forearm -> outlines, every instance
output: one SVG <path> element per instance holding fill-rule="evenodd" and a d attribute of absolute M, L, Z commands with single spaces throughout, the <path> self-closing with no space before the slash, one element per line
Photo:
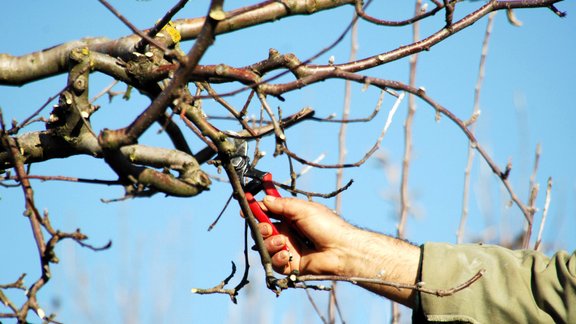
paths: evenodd
<path fill-rule="evenodd" d="M 414 285 L 417 280 L 421 252 L 420 248 L 404 241 L 389 236 L 361 230 L 356 230 L 350 237 L 347 245 L 343 248 L 342 269 L 336 269 L 339 274 L 351 277 L 369 278 L 403 284 Z M 360 283 L 361 286 L 373 292 L 410 307 L 414 307 L 415 299 L 415 291 L 411 289 L 401 289 L 384 285 Z"/>

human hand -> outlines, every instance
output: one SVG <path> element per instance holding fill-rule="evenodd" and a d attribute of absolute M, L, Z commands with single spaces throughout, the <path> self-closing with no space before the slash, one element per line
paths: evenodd
<path fill-rule="evenodd" d="M 277 225 L 280 234 L 272 236 L 272 227 L 265 222 L 258 225 L 268 251 L 272 256 L 272 264 L 276 272 L 288 274 L 296 270 L 301 274 L 337 274 L 342 275 L 345 268 L 347 253 L 345 248 L 358 230 L 326 207 L 320 204 L 293 198 L 278 198 L 270 196 L 266 196 L 263 201 L 263 208 L 279 218 L 281 222 Z M 286 244 L 288 251 L 283 248 Z"/>
<path fill-rule="evenodd" d="M 411 285 L 416 284 L 421 249 L 404 241 L 385 235 L 360 229 L 348 223 L 323 205 L 293 198 L 278 198 L 266 196 L 261 207 L 281 221 L 277 227 L 280 234 L 273 236 L 270 224 L 262 223 L 258 225 L 264 240 L 265 247 L 272 256 L 272 265 L 277 272 L 288 275 L 295 271 L 302 275 L 334 275 L 344 277 L 369 278 Z M 359 283 L 362 287 L 410 307 L 415 307 L 415 291 L 410 289 L 399 289 L 395 287 L 377 284 Z M 307 240 L 312 244 L 304 244 Z M 284 247 L 288 246 L 288 252 Z"/>

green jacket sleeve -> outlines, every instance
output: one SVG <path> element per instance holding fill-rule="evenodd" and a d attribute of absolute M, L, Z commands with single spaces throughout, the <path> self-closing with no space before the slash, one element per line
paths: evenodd
<path fill-rule="evenodd" d="M 468 280 L 480 270 L 485 269 L 485 275 L 470 286 L 450 296 L 442 297 L 423 293 L 419 293 L 419 304 L 414 317 L 430 322 L 501 323 L 576 323 L 576 253 L 570 255 L 562 250 L 550 258 L 538 252 L 526 250 L 514 251 L 499 246 L 469 244 L 465 245 L 455 245 L 440 243 L 428 243 L 422 246 L 421 279 L 427 289 L 447 289 L 455 287 Z"/>

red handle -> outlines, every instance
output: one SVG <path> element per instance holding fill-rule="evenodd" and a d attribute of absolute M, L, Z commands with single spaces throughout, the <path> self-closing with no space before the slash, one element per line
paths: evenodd
<path fill-rule="evenodd" d="M 276 235 L 279 234 L 279 233 L 275 226 L 271 221 L 267 214 L 262 210 L 259 204 L 251 193 L 246 192 L 245 195 L 247 200 L 249 204 L 249 206 L 256 219 L 261 223 L 267 223 L 271 225 L 272 229 L 272 235 Z"/>
<path fill-rule="evenodd" d="M 276 197 L 281 197 L 281 196 L 277 190 L 273 182 L 271 173 L 267 173 L 262 177 L 262 181 L 265 193 L 268 195 Z"/>
<path fill-rule="evenodd" d="M 269 217 L 262 209 L 259 204 L 251 193 L 247 192 L 246 191 L 245 195 L 248 202 L 251 210 L 257 220 L 261 223 L 266 223 L 270 225 L 272 229 L 272 236 L 280 234 L 276 227 L 271 221 Z M 264 188 L 265 194 L 276 197 L 281 197 L 274 184 L 272 180 L 272 176 L 270 173 L 266 173 L 262 178 L 262 184 Z M 289 251 L 286 245 L 283 248 L 283 250 Z"/>

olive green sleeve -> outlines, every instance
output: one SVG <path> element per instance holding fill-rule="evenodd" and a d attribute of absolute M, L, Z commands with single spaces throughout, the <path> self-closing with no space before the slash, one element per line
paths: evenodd
<path fill-rule="evenodd" d="M 424 293 L 419 293 L 419 305 L 414 318 L 422 317 L 430 322 L 507 323 L 576 323 L 576 253 L 570 255 L 562 250 L 550 258 L 538 252 L 526 250 L 514 251 L 498 246 L 468 244 L 464 245 L 455 245 L 440 243 L 428 243 L 422 246 L 421 279 L 427 289 L 447 289 L 455 287 L 468 280 L 480 270 L 485 269 L 484 275 L 470 286 L 450 296 L 442 297 Z"/>

